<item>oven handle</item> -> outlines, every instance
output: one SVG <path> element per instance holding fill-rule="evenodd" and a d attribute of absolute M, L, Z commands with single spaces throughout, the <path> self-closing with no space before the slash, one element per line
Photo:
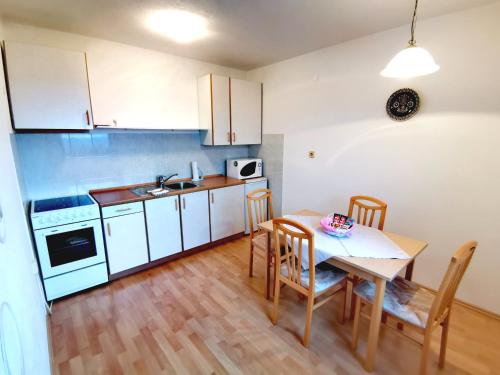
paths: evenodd
<path fill-rule="evenodd" d="M 111 236 L 111 227 L 109 222 L 108 221 L 107 226 L 108 235 Z"/>

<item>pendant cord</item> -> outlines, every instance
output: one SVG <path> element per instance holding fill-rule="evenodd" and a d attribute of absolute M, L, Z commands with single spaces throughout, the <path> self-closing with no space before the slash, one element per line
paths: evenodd
<path fill-rule="evenodd" d="M 418 0 L 415 1 L 415 6 L 413 14 L 412 22 L 411 27 L 411 38 L 409 42 L 409 45 L 412 46 L 416 45 L 415 36 L 414 38 L 416 25 L 417 14 Z"/>

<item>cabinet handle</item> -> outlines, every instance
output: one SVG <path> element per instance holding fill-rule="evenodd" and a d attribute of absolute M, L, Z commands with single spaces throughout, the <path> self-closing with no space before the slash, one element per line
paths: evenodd
<path fill-rule="evenodd" d="M 182 198 L 183 202 L 183 208 L 185 211 L 186 207 L 186 203 L 185 198 Z"/>
<path fill-rule="evenodd" d="M 231 140 L 231 135 L 229 131 L 227 134 L 227 140 L 230 144 Z"/>
<path fill-rule="evenodd" d="M 90 117 L 89 110 L 86 110 L 86 117 L 87 125 L 90 126 Z"/>
<path fill-rule="evenodd" d="M 111 228 L 110 223 L 107 223 L 107 227 L 108 235 L 111 236 Z"/>
<path fill-rule="evenodd" d="M 233 132 L 233 143 L 236 142 L 236 132 Z"/>
<path fill-rule="evenodd" d="M 212 191 L 211 196 L 211 203 L 214 204 L 214 195 Z"/>
<path fill-rule="evenodd" d="M 175 210 L 178 211 L 178 198 L 176 198 L 175 201 Z"/>
<path fill-rule="evenodd" d="M 117 121 L 118 120 L 114 119 L 112 120 L 113 124 L 112 126 L 115 127 L 117 127 Z"/>
<path fill-rule="evenodd" d="M 124 208 L 122 209 L 117 209 L 116 212 L 124 212 L 129 211 L 132 209 L 130 208 Z"/>

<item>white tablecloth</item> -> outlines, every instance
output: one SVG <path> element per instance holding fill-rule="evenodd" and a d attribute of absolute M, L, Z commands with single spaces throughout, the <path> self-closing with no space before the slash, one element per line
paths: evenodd
<path fill-rule="evenodd" d="M 315 256 L 314 263 L 316 265 L 334 256 L 348 256 L 369 258 L 392 259 L 409 259 L 408 254 L 382 232 L 378 229 L 356 224 L 350 237 L 340 238 L 334 237 L 324 233 L 320 224 L 320 216 L 285 215 L 284 217 L 298 222 L 309 228 L 314 232 L 315 248 Z M 309 268 L 308 253 L 308 245 L 307 241 L 303 241 L 302 260 L 302 266 L 305 270 Z M 294 250 L 297 252 L 297 245 Z"/>

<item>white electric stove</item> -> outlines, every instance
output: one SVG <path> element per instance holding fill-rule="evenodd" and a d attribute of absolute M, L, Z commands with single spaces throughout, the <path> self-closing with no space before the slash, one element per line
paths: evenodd
<path fill-rule="evenodd" d="M 108 281 L 108 275 L 99 206 L 89 194 L 40 200 L 36 200 L 31 203 L 31 219 L 42 276 L 47 300 L 51 300 L 95 286 Z"/>

